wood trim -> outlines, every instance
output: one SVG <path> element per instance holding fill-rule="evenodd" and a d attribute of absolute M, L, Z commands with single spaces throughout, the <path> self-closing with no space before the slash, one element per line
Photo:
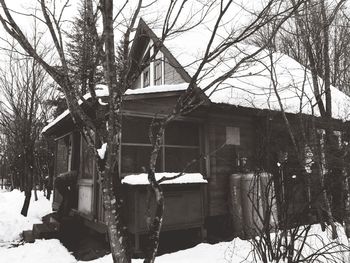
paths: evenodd
<path fill-rule="evenodd" d="M 123 110 L 123 115 L 128 116 L 146 118 L 153 118 L 157 117 L 157 119 L 159 119 L 168 116 L 167 114 L 162 114 L 148 113 L 138 112 L 140 111 Z M 198 117 L 180 116 L 182 117 L 178 117 L 173 121 L 184 121 L 189 122 L 202 123 L 206 121 L 202 118 Z"/>
<path fill-rule="evenodd" d="M 204 153 L 206 157 L 205 159 L 205 163 L 206 177 L 209 178 L 211 177 L 211 171 L 210 160 L 211 156 L 209 156 L 210 152 L 209 132 L 209 125 L 206 123 L 205 122 L 203 129 L 204 130 L 203 134 L 204 138 L 203 137 L 204 143 Z"/>
<path fill-rule="evenodd" d="M 191 149 L 199 149 L 199 150 L 201 149 L 200 144 L 199 142 L 199 146 L 195 146 L 179 145 L 171 145 L 163 144 L 164 147 L 172 148 L 176 148 Z"/>
<path fill-rule="evenodd" d="M 174 145 L 162 144 L 162 147 L 175 148 L 193 149 L 201 149 L 201 147 L 199 146 L 176 145 Z M 122 142 L 121 145 L 124 146 L 131 146 L 148 147 L 152 147 L 152 145 L 151 144 L 135 143 L 126 143 Z"/>
<path fill-rule="evenodd" d="M 92 186 L 94 184 L 93 179 L 83 179 L 79 178 L 77 183 L 80 187 L 80 185 L 83 186 Z"/>
<path fill-rule="evenodd" d="M 57 141 L 64 138 L 65 137 L 73 133 L 74 130 L 71 131 L 66 133 L 65 134 L 55 138 L 54 141 Z"/>
<path fill-rule="evenodd" d="M 132 100 L 132 101 L 136 100 L 147 99 L 159 98 L 170 97 L 180 96 L 184 91 L 185 90 L 178 90 L 176 91 L 157 92 L 142 93 L 140 94 L 129 94 L 123 95 L 123 100 L 126 101 Z"/>
<path fill-rule="evenodd" d="M 150 61 L 149 72 L 149 84 L 150 86 L 154 86 L 154 79 L 155 81 L 154 76 L 155 75 L 154 72 L 155 70 L 154 65 L 154 59 Z M 150 49 L 149 47 L 150 51 L 150 56 L 151 58 L 154 54 L 154 44 L 152 38 L 149 43 Z"/>
<path fill-rule="evenodd" d="M 164 54 L 165 53 L 161 52 L 161 70 L 162 72 L 161 75 L 162 73 L 161 78 L 161 82 L 163 86 L 165 83 L 165 61 Z"/>
<path fill-rule="evenodd" d="M 141 146 L 148 147 L 152 147 L 152 146 L 151 144 L 141 143 L 126 143 L 122 142 L 121 145 L 124 146 Z"/>

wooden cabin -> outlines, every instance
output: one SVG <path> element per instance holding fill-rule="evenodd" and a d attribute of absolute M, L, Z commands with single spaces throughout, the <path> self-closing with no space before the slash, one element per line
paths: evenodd
<path fill-rule="evenodd" d="M 253 171 L 258 168 L 271 172 L 277 172 L 278 153 L 287 150 L 290 145 L 290 140 L 286 131 L 281 113 L 275 108 L 266 108 L 258 105 L 252 106 L 234 101 L 224 100 L 228 95 L 211 98 L 199 90 L 200 95 L 206 100 L 205 104 L 187 116 L 179 118 L 166 128 L 161 152 L 157 165 L 157 172 L 180 172 L 189 161 L 201 154 L 210 156 L 190 167 L 186 174 L 187 178 L 196 178 L 196 180 L 164 185 L 166 208 L 163 231 L 196 228 L 201 231 L 203 239 L 207 235 L 224 237 L 231 235 L 231 220 L 229 212 L 230 200 L 230 175 L 242 171 L 242 162 L 246 170 Z M 151 147 L 148 137 L 148 128 L 154 116 L 162 116 L 170 112 L 177 99 L 184 91 L 191 78 L 188 72 L 166 46 L 162 46 L 157 54 L 133 85 L 133 89 L 126 91 L 123 101 L 120 167 L 120 173 L 122 177 L 141 175 L 147 166 Z M 79 132 L 75 128 L 69 113 L 65 112 L 44 129 L 44 134 L 54 136 L 56 141 L 55 168 L 55 175 L 63 174 L 76 175 L 76 186 L 72 186 L 74 190 L 74 202 L 71 206 L 74 212 L 83 218 L 86 225 L 100 232 L 105 231 L 100 181 L 97 175 L 94 160 Z M 146 225 L 144 221 L 146 188 L 145 183 L 133 184 L 125 180 L 127 219 L 130 232 L 135 235 L 135 248 L 139 249 L 139 236 L 146 232 Z M 130 54 L 136 62 L 149 58 L 155 51 L 153 43 L 158 40 L 154 32 L 141 20 L 135 36 L 135 40 Z M 301 193 L 296 195 L 300 203 L 305 202 L 305 194 L 301 188 L 296 186 L 304 185 L 305 181 L 296 173 L 289 173 L 290 180 Z M 300 115 L 286 110 L 292 124 L 298 125 Z M 53 206 L 56 210 L 61 202 L 59 194 L 55 190 Z M 334 120 L 334 125 L 341 126 L 341 121 Z M 304 114 L 304 123 L 308 123 L 308 116 Z M 262 102 L 254 98 L 252 102 Z M 350 99 L 344 95 L 343 100 Z M 321 120 L 318 124 L 322 128 Z"/>

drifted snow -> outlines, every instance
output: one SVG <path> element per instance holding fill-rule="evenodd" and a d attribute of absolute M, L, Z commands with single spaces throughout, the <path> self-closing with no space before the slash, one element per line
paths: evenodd
<path fill-rule="evenodd" d="M 34 192 L 32 195 L 27 217 L 22 216 L 20 213 L 23 204 L 24 198 L 24 193 L 18 190 L 14 190 L 10 192 L 1 192 L 0 195 L 0 246 L 6 246 L 8 243 L 15 242 L 20 239 L 21 231 L 27 230 L 31 230 L 33 224 L 42 223 L 41 219 L 43 216 L 52 212 L 51 202 L 44 197 L 42 192 L 38 191 L 38 201 L 34 201 Z"/>
<path fill-rule="evenodd" d="M 140 89 L 130 89 L 126 90 L 125 95 L 145 94 L 150 93 L 168 92 L 175 91 L 181 91 L 186 90 L 189 84 L 187 83 L 180 83 L 182 84 L 160 85 L 154 86 L 150 86 Z"/>
<path fill-rule="evenodd" d="M 237 238 L 229 242 L 223 242 L 215 244 L 210 244 L 202 243 L 192 248 L 159 256 L 156 260 L 157 263 L 234 263 L 238 262 L 261 263 L 259 259 L 253 257 L 252 251 L 252 247 L 249 241 Z M 113 263 L 112 258 L 110 254 L 92 261 L 77 261 L 65 247 L 55 238 L 50 240 L 37 240 L 32 244 L 26 244 L 11 248 L 0 246 L 0 262 L 8 263 L 102 263 Z M 0 234 L 2 234 L 4 229 L 11 229 L 16 231 L 18 229 L 13 227 L 12 221 L 18 222 L 21 221 L 19 212 L 23 199 L 23 194 L 18 191 L 6 192 L 0 190 L 0 221 L 2 224 L 2 229 L 0 229 Z M 304 257 L 319 250 L 321 251 L 327 249 L 325 246 L 331 243 L 348 245 L 347 240 L 342 226 L 338 225 L 338 233 L 341 238 L 331 241 L 331 231 L 322 232 L 319 225 L 313 225 L 309 233 L 303 255 Z M 39 202 L 32 202 L 29 213 L 33 217 L 38 217 L 45 213 L 45 208 L 50 205 L 39 191 Z M 349 249 L 342 253 L 340 251 L 345 249 L 338 246 L 329 250 L 336 259 L 328 262 L 349 262 Z M 320 257 L 314 262 L 327 262 L 326 257 Z M 144 259 L 133 259 L 131 263 L 141 263 Z M 271 238 L 274 239 L 274 234 L 271 234 Z M 9 220 L 4 221 L 5 218 Z"/>
<path fill-rule="evenodd" d="M 167 181 L 162 182 L 161 184 L 186 184 L 203 183 L 207 183 L 207 180 L 203 178 L 202 174 L 198 173 L 184 173 L 183 175 L 175 179 Z M 148 174 L 146 173 L 141 173 L 139 174 L 133 174 L 125 176 L 122 180 L 123 185 L 124 184 L 135 185 L 148 185 L 149 183 L 148 178 Z M 179 174 L 180 173 L 169 173 L 165 172 L 163 173 L 156 173 L 155 176 L 157 181 L 164 177 L 168 177 L 167 178 L 175 176 Z"/>
<path fill-rule="evenodd" d="M 156 263 L 234 263 L 238 262 L 253 263 L 263 263 L 260 259 L 254 256 L 252 252 L 252 244 L 248 241 L 237 238 L 231 241 L 214 244 L 202 243 L 192 248 L 172 253 L 161 255 L 156 258 Z M 100 258 L 90 261 L 77 261 L 58 240 L 38 240 L 34 243 L 25 245 L 10 249 L 0 248 L 0 255 L 1 262 L 22 263 L 22 262 L 29 263 L 84 263 L 114 263 L 110 254 Z M 338 228 L 340 239 L 332 241 L 330 238 L 331 234 L 330 229 L 323 233 L 319 225 L 313 225 L 310 231 L 302 254 L 304 258 L 313 253 L 320 252 L 321 255 L 327 248 L 325 246 L 331 243 L 338 244 L 347 242 L 344 231 L 339 224 Z M 315 262 L 349 262 L 349 251 L 338 246 L 328 250 L 328 253 L 332 253 L 333 261 L 327 261 L 327 258 L 331 258 L 330 254 L 316 258 Z M 144 259 L 133 259 L 131 263 L 142 263 Z M 283 263 L 287 261 L 280 261 Z M 273 238 L 273 234 L 270 236 Z M 268 262 L 273 263 L 273 261 Z"/>
<path fill-rule="evenodd" d="M 56 239 L 52 239 L 50 240 L 37 240 L 33 243 L 27 243 L 23 245 L 13 248 L 6 249 L 4 248 L 0 248 L 0 262 L 13 263 L 76 263 L 77 261 L 60 242 Z"/>

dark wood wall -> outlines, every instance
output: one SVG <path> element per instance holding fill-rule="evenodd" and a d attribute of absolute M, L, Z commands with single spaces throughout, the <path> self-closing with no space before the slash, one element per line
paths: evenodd
<path fill-rule="evenodd" d="M 167 84 L 176 84 L 183 83 L 185 82 L 183 78 L 181 76 L 166 58 L 165 57 L 164 70 L 164 83 Z"/>
<path fill-rule="evenodd" d="M 227 204 L 228 200 L 229 180 L 229 176 L 239 170 L 237 160 L 242 157 L 247 157 L 248 166 L 252 166 L 254 156 L 255 140 L 255 134 L 254 119 L 250 116 L 244 116 L 237 114 L 209 114 L 207 122 L 207 132 L 209 148 L 209 152 L 218 151 L 210 155 L 210 160 L 208 176 L 208 215 L 211 216 L 224 215 L 228 213 L 228 209 Z M 227 145 L 223 146 L 226 140 L 226 127 L 238 127 L 240 131 L 240 145 Z"/>

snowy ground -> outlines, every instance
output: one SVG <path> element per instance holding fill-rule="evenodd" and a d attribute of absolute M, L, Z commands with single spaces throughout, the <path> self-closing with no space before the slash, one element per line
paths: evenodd
<path fill-rule="evenodd" d="M 52 211 L 50 202 L 44 197 L 42 192 L 38 191 L 38 196 L 39 200 L 35 202 L 34 199 L 34 194 L 32 194 L 31 203 L 29 208 L 27 217 L 22 216 L 20 213 L 23 204 L 24 198 L 24 194 L 18 190 L 14 190 L 9 192 L 0 189 L 0 247 L 6 246 L 10 243 L 14 243 L 20 239 L 20 235 L 23 230 L 28 230 L 32 229 L 32 225 L 41 222 L 41 218 Z"/>
<path fill-rule="evenodd" d="M 84 261 L 77 261 L 63 245 L 57 239 L 47 240 L 38 240 L 31 244 L 26 244 L 15 247 L 10 247 L 9 244 L 13 244 L 19 241 L 21 232 L 27 229 L 31 229 L 33 223 L 39 223 L 42 216 L 51 212 L 51 206 L 49 201 L 39 192 L 39 199 L 36 203 L 32 198 L 29 211 L 28 218 L 21 216 L 20 211 L 24 196 L 21 192 L 17 191 L 7 192 L 0 190 L 0 262 L 23 263 L 81 263 Z M 203 243 L 193 248 L 159 256 L 156 261 L 159 263 L 184 263 L 182 262 L 196 263 L 261 262 L 253 257 L 251 244 L 247 241 L 237 238 L 230 242 L 224 242 L 212 245 Z M 320 249 L 326 249 L 329 242 L 329 231 L 321 232 L 319 225 L 312 226 L 305 250 L 305 256 Z M 332 261 L 323 256 L 312 262 L 350 262 L 348 252 L 342 253 L 339 252 L 339 246 L 337 248 L 330 250 L 337 258 Z M 89 263 L 112 263 L 112 259 L 110 255 L 88 262 Z M 341 226 L 337 231 L 339 231 L 340 239 L 335 241 L 344 244 L 348 244 Z M 131 263 L 141 263 L 143 259 L 134 259 Z"/>

